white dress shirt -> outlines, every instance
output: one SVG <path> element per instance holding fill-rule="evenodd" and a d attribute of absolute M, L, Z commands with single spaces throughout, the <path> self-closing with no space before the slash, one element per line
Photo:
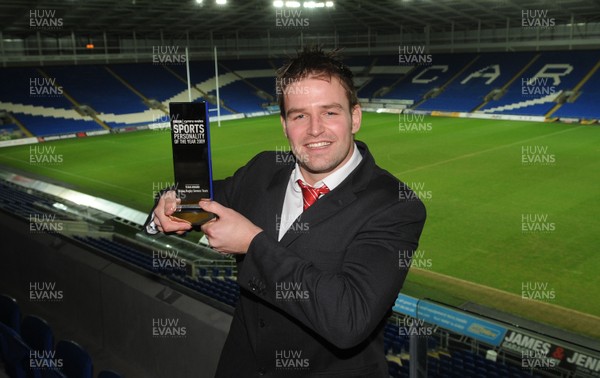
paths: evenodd
<path fill-rule="evenodd" d="M 301 189 L 297 182 L 298 178 L 306 182 L 300 171 L 298 163 L 296 163 L 295 168 L 292 172 L 287 186 L 281 215 L 277 222 L 279 229 L 278 240 L 281 240 L 290 227 L 294 222 L 303 212 L 303 198 Z M 332 191 L 360 164 L 362 157 L 355 143 L 351 158 L 340 168 L 323 179 L 311 186 L 318 188 L 325 184 Z"/>

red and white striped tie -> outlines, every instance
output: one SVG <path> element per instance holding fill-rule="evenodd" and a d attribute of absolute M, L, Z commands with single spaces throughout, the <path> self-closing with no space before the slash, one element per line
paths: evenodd
<path fill-rule="evenodd" d="M 302 180 L 298 179 L 297 182 L 300 187 L 302 191 L 303 197 L 303 209 L 305 210 L 313 204 L 315 203 L 318 198 L 323 195 L 330 192 L 330 189 L 325 185 L 318 188 L 315 188 L 309 185 L 305 184 Z"/>

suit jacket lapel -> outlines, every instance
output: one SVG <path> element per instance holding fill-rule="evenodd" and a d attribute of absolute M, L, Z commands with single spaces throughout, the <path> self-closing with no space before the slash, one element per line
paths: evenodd
<path fill-rule="evenodd" d="M 287 185 L 293 166 L 292 164 L 288 169 L 282 169 L 278 171 L 267 188 L 265 195 L 272 200 L 264 201 L 266 207 L 264 214 L 280 216 L 282 211 Z M 277 218 L 265 220 L 266 227 L 263 227 L 267 234 L 273 238 L 278 239 Z"/>
<path fill-rule="evenodd" d="M 374 159 L 363 142 L 355 141 L 363 157 L 363 159 L 359 165 L 340 185 L 317 201 L 297 218 L 290 228 L 290 230 L 296 229 L 293 226 L 301 223 L 306 224 L 308 228 L 313 227 L 326 220 L 340 211 L 356 199 L 356 193 L 364 189 L 370 180 L 370 175 L 374 166 Z M 281 241 L 282 245 L 286 246 L 302 235 L 307 235 L 301 233 L 288 231 L 283 237 Z M 278 214 L 281 214 L 281 210 L 283 205 L 283 197 L 278 208 Z M 286 193 L 284 187 L 283 195 Z"/>

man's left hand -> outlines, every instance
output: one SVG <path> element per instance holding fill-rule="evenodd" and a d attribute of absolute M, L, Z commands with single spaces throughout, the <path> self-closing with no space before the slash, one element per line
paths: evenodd
<path fill-rule="evenodd" d="M 211 247 L 220 253 L 241 254 L 246 253 L 253 238 L 263 230 L 254 224 L 241 214 L 230 208 L 224 206 L 215 201 L 207 200 L 202 200 L 198 203 L 202 209 L 215 214 L 216 218 L 204 224 L 201 228 L 208 240 Z"/>

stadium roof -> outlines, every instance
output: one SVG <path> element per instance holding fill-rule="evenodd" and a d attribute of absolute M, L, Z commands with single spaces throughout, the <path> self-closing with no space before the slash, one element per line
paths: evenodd
<path fill-rule="evenodd" d="M 205 0 L 202 5 L 196 4 L 195 0 L 44 0 L 34 1 L 10 0 L 0 2 L 0 30 L 7 35 L 28 36 L 39 31 L 43 34 L 92 33 L 105 32 L 130 35 L 134 31 L 141 34 L 155 34 L 162 30 L 166 35 L 205 34 L 211 31 L 217 36 L 239 33 L 245 37 L 265 36 L 267 30 L 274 32 L 278 30 L 276 23 L 277 14 L 272 0 L 228 0 L 225 6 L 216 5 L 214 0 Z M 532 10 L 547 11 L 547 18 L 554 18 L 557 25 L 570 23 L 573 16 L 576 23 L 600 22 L 600 6 L 596 0 L 420 0 L 336 0 L 334 8 L 310 9 L 298 8 L 302 15 L 293 17 L 308 18 L 310 26 L 304 25 L 304 30 L 311 33 L 332 33 L 333 29 L 340 33 L 374 33 L 385 34 L 398 33 L 401 29 L 407 31 L 423 31 L 426 26 L 430 26 L 431 30 L 450 30 L 452 22 L 455 31 L 476 30 L 480 21 L 482 29 L 505 28 L 508 18 L 512 27 L 520 25 L 523 11 Z M 54 17 L 61 18 L 64 23 L 61 28 L 44 30 L 30 26 L 32 10 L 47 10 L 56 12 Z M 299 31 L 292 28 L 289 32 Z"/>

